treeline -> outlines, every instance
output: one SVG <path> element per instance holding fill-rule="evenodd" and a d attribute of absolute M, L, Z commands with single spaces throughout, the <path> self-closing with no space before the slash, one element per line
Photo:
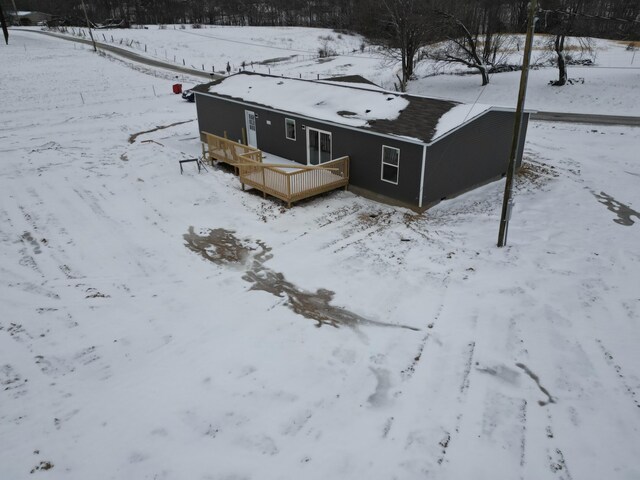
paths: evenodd
<path fill-rule="evenodd" d="M 195 24 L 323 27 L 352 30 L 374 38 L 386 35 L 390 28 L 389 11 L 403 9 L 407 12 L 416 12 L 427 27 L 432 20 L 439 20 L 434 12 L 443 11 L 463 18 L 477 31 L 488 29 L 498 32 L 523 32 L 525 28 L 528 0 L 151 0 L 84 0 L 92 22 L 101 23 L 108 19 L 124 20 L 125 24 Z M 537 30 L 543 32 L 554 29 L 560 18 L 572 15 L 573 28 L 587 31 L 593 36 L 623 39 L 638 38 L 638 22 L 640 18 L 640 0 L 540 0 L 540 7 L 547 12 L 541 12 Z M 80 24 L 83 20 L 80 0 L 2 0 L 5 12 L 11 12 L 15 6 L 20 10 L 40 11 L 52 14 L 71 24 Z M 472 24 L 483 24 L 479 29 Z"/>

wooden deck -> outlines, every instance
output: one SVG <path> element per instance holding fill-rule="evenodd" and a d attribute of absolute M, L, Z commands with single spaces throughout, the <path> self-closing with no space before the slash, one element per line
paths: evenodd
<path fill-rule="evenodd" d="M 294 202 L 320 194 L 331 190 L 348 186 L 349 178 L 349 157 L 342 157 L 318 166 L 294 165 L 275 165 L 262 162 L 262 151 L 209 133 L 203 132 L 207 140 L 208 151 L 204 153 L 210 161 L 220 161 L 235 167 L 244 191 L 246 186 L 262 191 L 264 196 L 269 195 L 281 199 L 290 207 Z"/>
<path fill-rule="evenodd" d="M 248 157 L 251 161 L 262 162 L 262 156 L 261 151 L 255 148 L 220 137 L 206 132 L 201 132 L 206 139 L 206 144 L 208 149 L 205 153 L 209 161 L 213 164 L 213 161 L 219 161 L 236 167 L 237 164 L 244 163 Z M 245 158 L 240 158 L 242 156 Z"/>

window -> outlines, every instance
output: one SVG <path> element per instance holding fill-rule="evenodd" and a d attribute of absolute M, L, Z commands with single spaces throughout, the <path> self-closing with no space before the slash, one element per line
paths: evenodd
<path fill-rule="evenodd" d="M 399 173 L 399 162 L 400 150 L 396 148 L 385 146 L 383 146 L 382 153 L 381 180 L 398 185 Z"/>
<path fill-rule="evenodd" d="M 292 140 L 296 141 L 296 125 L 295 120 L 287 118 L 286 117 L 285 122 L 286 138 Z"/>

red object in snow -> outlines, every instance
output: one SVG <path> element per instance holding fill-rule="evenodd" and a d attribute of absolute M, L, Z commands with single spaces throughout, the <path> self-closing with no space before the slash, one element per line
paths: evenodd
<path fill-rule="evenodd" d="M 173 87 L 173 93 L 176 94 L 181 94 L 182 92 L 182 84 L 174 84 Z"/>

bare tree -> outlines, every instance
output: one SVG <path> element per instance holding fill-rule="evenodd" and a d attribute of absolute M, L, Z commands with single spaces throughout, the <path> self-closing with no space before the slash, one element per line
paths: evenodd
<path fill-rule="evenodd" d="M 481 51 L 479 49 L 479 31 L 476 27 L 473 32 L 462 19 L 456 14 L 440 10 L 435 11 L 440 20 L 438 23 L 440 35 L 445 40 L 427 51 L 428 57 L 436 61 L 446 63 L 455 63 L 464 65 L 470 68 L 477 69 L 481 76 L 483 86 L 489 84 L 489 66 Z M 492 50 L 485 50 L 486 55 Z"/>
<path fill-rule="evenodd" d="M 387 48 L 387 53 L 401 61 L 401 75 L 397 77 L 399 81 L 398 90 L 406 91 L 406 85 L 413 75 L 417 54 L 426 43 L 433 38 L 428 27 L 428 12 L 425 0 L 382 0 L 383 26 L 382 31 L 384 36 L 382 40 Z"/>
<path fill-rule="evenodd" d="M 576 37 L 579 41 L 574 43 L 573 47 L 580 55 L 593 54 L 593 43 L 580 38 L 589 32 L 587 19 L 589 14 L 587 8 L 591 2 L 587 0 L 551 0 L 544 5 L 548 8 L 543 11 L 544 28 L 555 36 L 549 43 L 549 48 L 555 52 L 558 71 L 558 79 L 551 84 L 555 86 L 563 86 L 567 84 L 568 80 L 567 65 L 571 59 L 566 52 L 568 41 L 567 37 Z"/>

